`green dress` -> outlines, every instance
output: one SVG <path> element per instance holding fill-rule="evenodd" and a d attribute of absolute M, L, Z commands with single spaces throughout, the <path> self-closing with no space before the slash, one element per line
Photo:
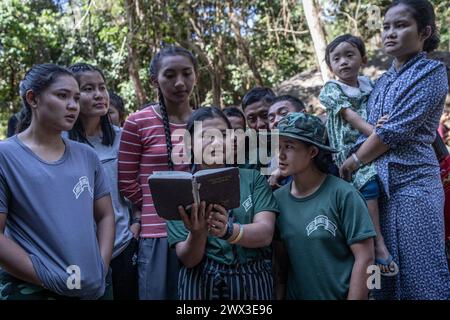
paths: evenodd
<path fill-rule="evenodd" d="M 323 87 L 319 96 L 320 101 L 326 108 L 328 117 L 327 120 L 327 130 L 330 146 L 340 151 L 333 155 L 333 160 L 339 168 L 350 155 L 351 150 L 361 133 L 342 118 L 340 111 L 344 108 L 350 108 L 367 121 L 367 102 L 373 87 L 373 85 L 367 77 L 359 76 L 358 78 L 359 88 L 349 86 L 339 81 L 333 80 L 328 81 Z M 377 173 L 375 168 L 372 164 L 368 164 L 356 171 L 353 175 L 352 180 L 352 184 L 359 190 L 367 183 L 375 178 Z"/>

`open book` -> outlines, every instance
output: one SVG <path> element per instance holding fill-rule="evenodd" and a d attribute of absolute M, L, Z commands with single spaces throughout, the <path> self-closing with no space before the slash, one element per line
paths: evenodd
<path fill-rule="evenodd" d="M 189 210 L 192 203 L 200 203 L 200 201 L 205 201 L 207 205 L 211 203 L 220 204 L 227 210 L 240 207 L 240 194 L 239 169 L 234 167 L 226 168 L 200 170 L 194 174 L 188 172 L 178 171 L 156 171 L 148 177 L 148 181 L 156 211 L 159 216 L 167 220 L 181 220 L 178 210 L 178 206 L 182 205 L 185 209 Z"/>

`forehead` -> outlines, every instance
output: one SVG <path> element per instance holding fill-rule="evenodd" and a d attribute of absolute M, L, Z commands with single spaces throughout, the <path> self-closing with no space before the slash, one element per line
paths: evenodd
<path fill-rule="evenodd" d="M 302 145 L 302 142 L 300 140 L 289 137 L 283 136 L 280 135 L 279 138 L 280 143 L 285 144 L 291 144 Z"/>
<path fill-rule="evenodd" d="M 262 100 L 251 104 L 246 107 L 245 112 L 246 115 L 259 113 L 266 112 L 269 110 L 269 104 Z"/>
<path fill-rule="evenodd" d="M 406 5 L 402 4 L 399 4 L 389 9 L 386 13 L 384 19 L 384 23 L 392 23 L 399 20 L 407 20 L 412 22 L 416 22 L 411 11 L 412 9 Z"/>
<path fill-rule="evenodd" d="M 242 117 L 236 116 L 228 116 L 228 118 L 231 123 L 233 127 L 238 126 L 243 127 L 244 125 L 244 119 Z"/>
<path fill-rule="evenodd" d="M 217 117 L 210 119 L 206 119 L 202 121 L 201 120 L 202 126 L 202 131 L 213 129 L 221 130 L 228 129 L 228 126 L 224 119 Z"/>
<path fill-rule="evenodd" d="M 290 101 L 279 101 L 270 106 L 269 111 L 269 113 L 275 113 L 281 109 L 287 109 L 290 111 L 294 112 L 295 110 L 295 108 Z"/>
<path fill-rule="evenodd" d="M 333 55 L 341 54 L 347 52 L 359 52 L 358 48 L 352 44 L 346 41 L 345 41 L 343 42 L 342 42 L 332 50 L 330 54 Z"/>
<path fill-rule="evenodd" d="M 164 72 L 166 70 L 180 70 L 193 68 L 193 64 L 189 58 L 183 55 L 173 55 L 168 56 L 163 56 L 160 61 L 159 63 L 160 71 Z"/>
<path fill-rule="evenodd" d="M 102 84 L 105 82 L 103 78 L 99 72 L 97 71 L 84 71 L 86 72 L 82 72 L 79 77 L 80 85 L 87 84 Z"/>
<path fill-rule="evenodd" d="M 77 82 L 74 77 L 67 75 L 59 75 L 48 88 L 50 90 L 65 90 L 78 93 L 79 91 L 79 87 Z"/>

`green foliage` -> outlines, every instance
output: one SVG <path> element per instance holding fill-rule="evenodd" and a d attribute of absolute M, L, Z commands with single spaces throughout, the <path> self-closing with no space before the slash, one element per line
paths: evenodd
<path fill-rule="evenodd" d="M 96 64 L 103 69 L 108 79 L 108 86 L 117 91 L 125 99 L 128 112 L 136 110 L 140 107 L 130 72 L 131 59 L 137 69 L 143 92 L 149 101 L 156 101 L 156 96 L 148 75 L 148 69 L 151 59 L 162 43 L 173 43 L 184 46 L 194 52 L 200 62 L 199 79 L 195 95 L 197 104 L 219 103 L 223 105 L 238 104 L 245 92 L 262 81 L 263 85 L 272 86 L 302 71 L 315 67 L 316 63 L 312 42 L 300 0 L 276 0 L 272 1 L 252 0 L 201 1 L 195 0 L 118 0 L 80 0 L 62 1 L 40 0 L 7 0 L 0 2 L 0 123 L 2 132 L 9 115 L 20 108 L 18 86 L 26 70 L 36 63 L 51 62 L 67 65 L 80 61 Z M 367 25 L 369 5 L 378 5 L 382 12 L 390 2 L 386 0 L 315 0 L 324 23 L 327 41 L 345 32 L 358 33 L 366 42 L 379 36 L 379 30 L 370 30 Z M 449 12 L 448 0 L 435 0 L 434 3 L 441 33 L 441 50 L 450 50 Z M 134 49 L 135 58 L 129 59 L 130 48 Z M 237 22 L 237 28 L 230 13 L 234 13 L 234 18 Z"/>

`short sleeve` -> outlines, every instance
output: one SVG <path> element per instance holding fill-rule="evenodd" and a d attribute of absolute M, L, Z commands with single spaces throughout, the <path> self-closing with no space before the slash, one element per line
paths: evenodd
<path fill-rule="evenodd" d="M 169 246 L 173 249 L 174 249 L 176 244 L 180 242 L 185 241 L 187 238 L 189 233 L 188 231 L 185 227 L 183 222 L 179 220 L 169 220 L 171 221 L 167 221 L 168 240 Z"/>
<path fill-rule="evenodd" d="M 110 194 L 110 189 L 107 176 L 101 163 L 97 156 L 95 155 L 94 159 L 95 163 L 95 173 L 94 194 L 94 200 L 97 200 L 109 194 Z"/>
<path fill-rule="evenodd" d="M 361 194 L 355 189 L 346 191 L 343 197 L 342 206 L 340 209 L 340 218 L 342 230 L 348 245 L 350 245 L 372 237 L 376 236 L 375 229 L 370 217 L 366 203 Z"/>
<path fill-rule="evenodd" d="M 253 170 L 252 169 L 254 185 L 253 196 L 254 210 L 255 214 L 264 211 L 270 211 L 276 213 L 278 216 L 279 210 L 276 200 L 268 183 L 266 178 L 262 175 L 261 175 L 259 171 Z"/>
<path fill-rule="evenodd" d="M 352 106 L 348 98 L 339 87 L 336 83 L 327 82 L 322 89 L 319 96 L 319 100 L 326 109 L 328 114 L 336 115 L 344 108 L 349 108 Z"/>
<path fill-rule="evenodd" d="M 395 104 L 396 107 L 390 115 L 388 120 L 381 127 L 374 130 L 383 143 L 394 149 L 397 145 L 414 137 L 416 130 L 422 127 L 430 114 L 436 108 L 441 106 L 440 102 L 444 100 L 448 89 L 445 67 L 441 64 L 436 64 L 435 66 L 423 71 L 418 78 L 411 81 L 408 88 L 397 97 Z"/>
<path fill-rule="evenodd" d="M 8 213 L 8 205 L 11 195 L 11 194 L 10 190 L 6 181 L 6 179 L 2 170 L 0 170 L 0 214 L 4 213 Z"/>

